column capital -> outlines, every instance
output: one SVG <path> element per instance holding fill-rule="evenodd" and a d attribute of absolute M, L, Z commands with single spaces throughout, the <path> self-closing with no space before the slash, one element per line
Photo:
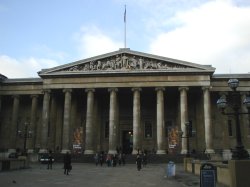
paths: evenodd
<path fill-rule="evenodd" d="M 42 92 L 43 94 L 47 93 L 51 93 L 51 90 L 49 89 L 46 89 L 42 90 Z"/>
<path fill-rule="evenodd" d="M 155 91 L 161 91 L 159 90 L 164 91 L 165 91 L 165 87 L 157 87 L 156 86 Z"/>
<path fill-rule="evenodd" d="M 135 87 L 131 89 L 133 92 L 135 91 L 139 91 L 143 90 L 139 87 Z"/>
<path fill-rule="evenodd" d="M 87 88 L 86 87 L 85 92 L 95 92 L 95 89 L 93 88 Z"/>
<path fill-rule="evenodd" d="M 16 98 L 19 99 L 20 97 L 20 95 L 12 95 L 12 98 Z"/>
<path fill-rule="evenodd" d="M 177 89 L 180 91 L 184 90 L 188 91 L 189 89 L 189 87 L 182 86 Z"/>
<path fill-rule="evenodd" d="M 63 89 L 64 94 L 65 93 L 68 92 L 72 92 L 72 89 L 68 88 L 67 88 Z"/>
<path fill-rule="evenodd" d="M 36 94 L 33 94 L 29 96 L 32 98 L 36 98 L 40 97 Z"/>
<path fill-rule="evenodd" d="M 118 92 L 118 88 L 108 88 L 108 91 L 111 92 L 113 91 Z"/>
<path fill-rule="evenodd" d="M 243 96 L 249 95 L 249 92 L 245 91 L 240 91 L 240 95 Z"/>
<path fill-rule="evenodd" d="M 213 87 L 211 86 L 203 86 L 202 89 L 203 91 L 208 90 L 209 90 Z"/>
<path fill-rule="evenodd" d="M 228 94 L 228 92 L 219 92 L 219 96 L 227 96 Z"/>

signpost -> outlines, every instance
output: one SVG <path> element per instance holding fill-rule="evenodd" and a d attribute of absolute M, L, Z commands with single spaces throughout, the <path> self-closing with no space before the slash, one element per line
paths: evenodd
<path fill-rule="evenodd" d="M 216 187 L 216 167 L 209 163 L 204 163 L 200 168 L 200 187 Z"/>

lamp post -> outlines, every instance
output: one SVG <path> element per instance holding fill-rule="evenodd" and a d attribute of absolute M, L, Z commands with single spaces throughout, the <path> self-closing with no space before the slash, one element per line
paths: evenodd
<path fill-rule="evenodd" d="M 19 136 L 23 138 L 24 138 L 24 142 L 23 147 L 24 155 L 26 155 L 26 149 L 27 139 L 32 137 L 32 131 L 28 130 L 29 123 L 27 122 L 25 122 L 24 125 L 24 131 L 23 133 L 20 129 L 18 132 Z"/>
<path fill-rule="evenodd" d="M 225 115 L 229 115 L 234 116 L 236 124 L 236 139 L 237 143 L 235 147 L 232 151 L 232 159 L 234 160 L 238 160 L 249 159 L 249 155 L 247 151 L 245 150 L 243 145 L 242 142 L 241 133 L 239 116 L 243 114 L 250 114 L 248 109 L 248 112 L 240 112 L 240 93 L 236 91 L 239 84 L 239 83 L 238 79 L 231 79 L 228 81 L 228 85 L 232 90 L 233 91 L 229 96 L 230 100 L 228 104 L 227 99 L 225 95 L 221 96 L 217 101 L 217 105 L 219 109 L 221 109 L 222 114 Z M 250 98 L 248 95 L 243 102 L 247 107 L 249 110 L 250 106 Z M 226 107 L 227 108 L 231 108 L 231 111 L 227 112 L 225 112 Z"/>

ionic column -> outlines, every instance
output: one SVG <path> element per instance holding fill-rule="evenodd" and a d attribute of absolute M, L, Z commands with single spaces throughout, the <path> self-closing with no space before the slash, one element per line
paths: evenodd
<path fill-rule="evenodd" d="M 32 132 L 32 137 L 27 139 L 27 145 L 28 153 L 33 153 L 34 149 L 35 139 L 36 136 L 35 135 L 36 131 L 35 133 L 36 121 L 36 116 L 38 101 L 38 95 L 31 95 L 32 103 L 31 102 L 31 107 L 30 128 L 29 130 L 33 131 Z"/>
<path fill-rule="evenodd" d="M 181 118 L 180 120 L 181 124 L 181 130 L 183 133 L 183 137 L 187 137 L 187 133 L 185 123 L 189 122 L 188 121 L 188 117 L 187 100 L 187 92 L 189 88 L 187 87 L 181 87 L 179 88 L 180 94 L 180 110 L 181 116 L 180 114 Z M 187 138 L 183 138 L 181 139 L 182 141 L 182 145 L 181 154 L 187 154 Z"/>
<path fill-rule="evenodd" d="M 49 112 L 50 94 L 50 90 L 44 90 L 43 93 L 44 93 L 43 102 L 42 118 L 41 133 L 41 140 L 39 153 L 45 153 L 47 152 L 48 136 L 48 130 L 49 116 Z"/>
<path fill-rule="evenodd" d="M 18 115 L 19 109 L 20 99 L 19 95 L 14 95 L 13 98 L 13 105 L 12 116 L 12 120 L 11 124 L 9 138 L 10 136 L 10 140 L 9 144 L 10 143 L 8 152 L 16 152 L 16 142 L 17 126 Z"/>
<path fill-rule="evenodd" d="M 140 105 L 140 94 L 141 88 L 132 88 L 133 94 L 133 150 L 132 154 L 137 154 L 139 149 L 141 149 L 141 144 L 140 140 L 141 136 L 140 129 L 141 118 Z"/>
<path fill-rule="evenodd" d="M 109 149 L 108 153 L 111 154 L 116 154 L 117 152 L 116 150 L 118 138 L 118 131 L 117 126 L 118 128 L 116 117 L 117 113 L 116 109 L 117 103 L 117 93 L 118 89 L 116 88 L 111 88 L 107 90 L 110 92 L 110 102 L 109 119 Z"/>
<path fill-rule="evenodd" d="M 87 92 L 87 104 L 86 121 L 86 135 L 85 146 L 85 150 L 84 154 L 94 154 L 94 136 L 93 138 L 94 130 L 94 93 L 95 89 L 88 89 L 84 90 Z"/>
<path fill-rule="evenodd" d="M 61 153 L 66 153 L 70 151 L 69 146 L 70 127 L 70 118 L 71 102 L 71 95 L 72 89 L 64 89 L 63 91 L 65 94 L 64 111 L 63 128 L 63 132 L 62 137 L 63 135 L 62 142 L 62 149 Z"/>
<path fill-rule="evenodd" d="M 157 126 L 157 154 L 164 154 L 166 153 L 165 148 L 165 130 L 164 113 L 164 94 L 165 88 L 161 87 L 159 87 L 155 89 L 157 92 Z"/>
<path fill-rule="evenodd" d="M 204 116 L 205 134 L 205 140 L 206 148 L 205 153 L 214 153 L 213 144 L 213 136 L 211 120 L 211 109 L 210 96 L 209 87 L 202 87 L 203 91 L 204 109 Z"/>

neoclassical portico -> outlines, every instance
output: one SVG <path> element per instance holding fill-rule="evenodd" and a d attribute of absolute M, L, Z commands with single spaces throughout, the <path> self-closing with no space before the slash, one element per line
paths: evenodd
<path fill-rule="evenodd" d="M 132 154 L 137 154 L 139 150 L 146 150 L 160 154 L 187 154 L 187 138 L 181 138 L 177 131 L 183 131 L 183 137 L 187 135 L 185 124 L 191 120 L 196 136 L 192 137 L 190 148 L 198 151 L 212 154 L 219 149 L 225 150 L 219 142 L 227 142 L 226 151 L 231 147 L 227 133 L 223 138 L 218 136 L 215 129 L 222 128 L 217 124 L 224 124 L 223 129 L 227 127 L 218 113 L 214 103 L 220 92 L 227 92 L 224 87 L 224 82 L 219 78 L 213 76 L 215 69 L 211 67 L 139 52 L 125 48 L 117 51 L 49 69 L 45 69 L 38 73 L 41 79 L 25 80 L 17 82 L 6 79 L 1 80 L 1 91 L 0 89 L 2 129 L 8 129 L 9 140 L 6 145 L 0 145 L 11 152 L 18 148 L 22 147 L 22 138 L 17 136 L 17 131 L 23 128 L 24 122 L 28 121 L 33 132 L 33 137 L 27 140 L 27 147 L 29 153 L 38 149 L 42 153 L 52 150 L 60 153 L 75 152 L 75 147 L 79 148 L 86 154 L 92 154 L 101 150 L 115 155 L 121 148 L 128 147 Z M 7 140 L 6 136 L 2 133 L 0 139 Z M 248 91 L 246 86 L 243 91 Z M 246 118 L 242 119 L 245 124 Z M 242 98 L 246 97 L 243 93 Z M 243 135 L 247 138 L 248 134 Z"/>

